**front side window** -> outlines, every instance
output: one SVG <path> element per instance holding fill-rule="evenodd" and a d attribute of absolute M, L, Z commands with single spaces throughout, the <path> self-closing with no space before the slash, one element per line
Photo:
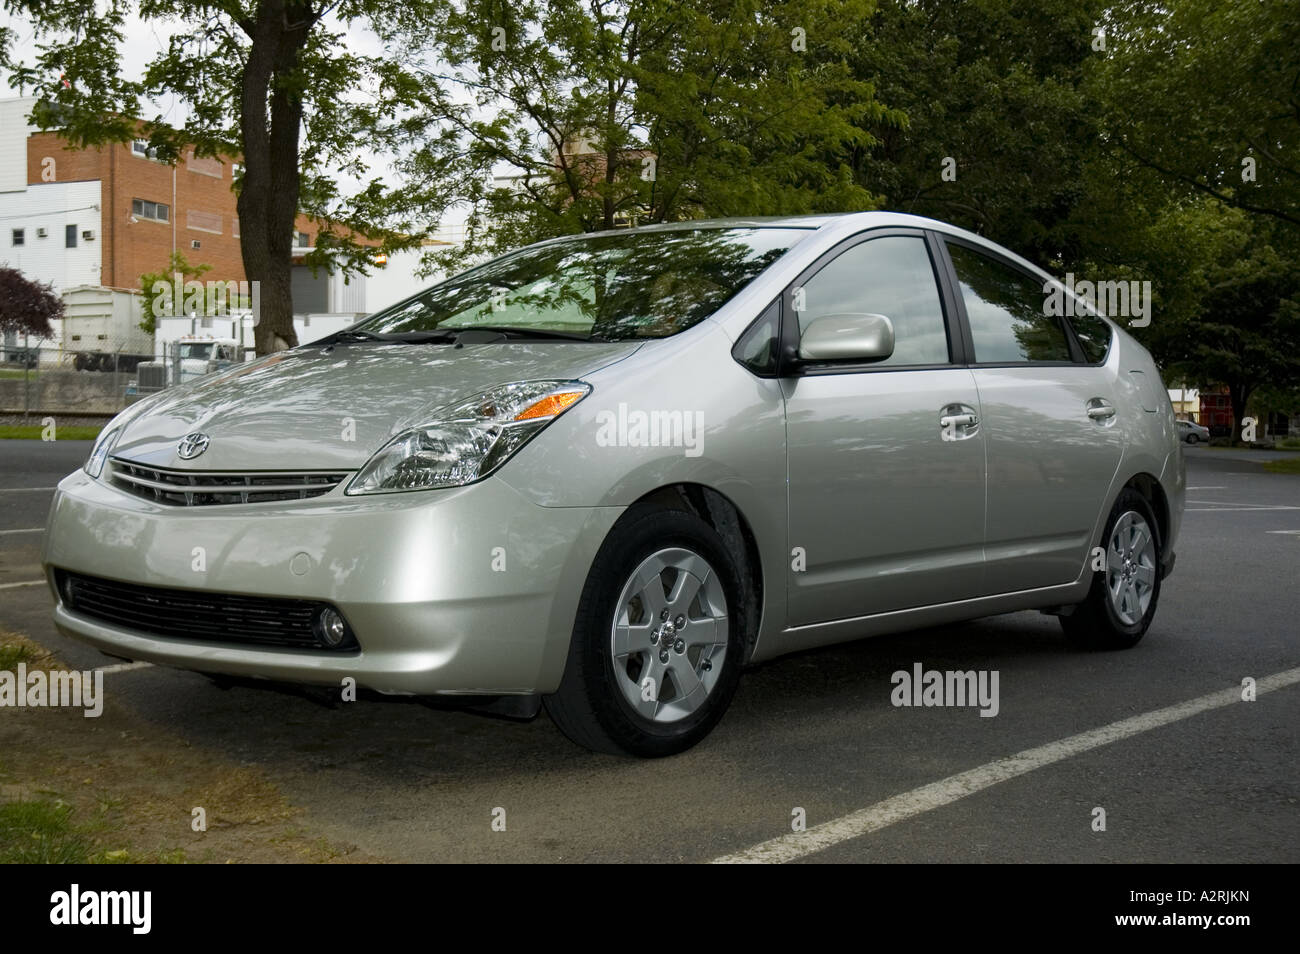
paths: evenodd
<path fill-rule="evenodd" d="M 704 228 L 583 236 L 526 248 L 456 276 L 357 324 L 354 329 L 383 335 L 479 327 L 555 334 L 593 340 L 631 340 L 668 337 L 689 328 L 712 314 L 806 234 L 808 230 L 781 228 Z"/>
<path fill-rule="evenodd" d="M 801 333 L 818 317 L 835 314 L 878 314 L 889 318 L 895 330 L 895 350 L 889 358 L 873 363 L 872 367 L 945 364 L 950 360 L 944 317 L 935 275 L 924 239 L 918 236 L 886 236 L 866 241 L 849 248 L 794 290 L 793 299 Z"/>
<path fill-rule="evenodd" d="M 1045 297 L 1041 281 L 1003 262 L 962 245 L 949 243 L 948 248 L 959 283 L 972 334 L 976 363 L 1068 362 L 1072 360 L 1064 329 L 1056 317 L 1045 314 Z"/>

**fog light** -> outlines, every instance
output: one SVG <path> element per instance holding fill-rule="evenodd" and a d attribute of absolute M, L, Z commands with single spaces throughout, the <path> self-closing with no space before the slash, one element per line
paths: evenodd
<path fill-rule="evenodd" d="M 321 640 L 329 649 L 338 648 L 347 638 L 347 626 L 340 614 L 335 610 L 329 607 L 323 607 L 318 614 L 316 629 Z"/>

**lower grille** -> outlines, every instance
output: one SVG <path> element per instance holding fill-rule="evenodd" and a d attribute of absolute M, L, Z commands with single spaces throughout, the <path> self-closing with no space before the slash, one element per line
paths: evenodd
<path fill-rule="evenodd" d="M 56 582 L 63 601 L 72 612 L 135 632 L 172 639 L 342 653 L 359 651 L 356 640 L 349 627 L 342 642 L 336 647 L 327 646 L 319 636 L 318 617 L 323 609 L 335 610 L 328 602 L 247 596 L 144 586 L 56 570 Z"/>
<path fill-rule="evenodd" d="M 303 499 L 322 495 L 331 491 L 348 476 L 347 472 L 245 472 L 183 471 L 143 466 L 121 458 L 111 458 L 111 480 L 117 487 L 135 495 L 162 503 L 184 506 L 194 506 L 251 503 Z"/>

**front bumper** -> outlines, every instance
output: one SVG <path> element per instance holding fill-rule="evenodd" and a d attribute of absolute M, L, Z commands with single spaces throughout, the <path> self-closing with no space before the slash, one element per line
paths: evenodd
<path fill-rule="evenodd" d="M 206 672 L 336 686 L 349 676 L 361 687 L 393 694 L 513 694 L 553 692 L 562 675 L 579 596 L 596 551 L 623 508 L 549 508 L 536 505 L 496 478 L 457 489 L 347 498 L 339 488 L 325 496 L 288 503 L 179 507 L 145 501 L 79 471 L 61 481 L 52 506 L 42 560 L 53 590 L 54 569 L 149 586 L 323 601 L 336 605 L 354 630 L 361 650 L 353 654 L 240 646 L 204 639 L 163 638 L 110 625 L 74 613 L 55 592 L 54 622 L 60 631 L 115 656 Z"/>

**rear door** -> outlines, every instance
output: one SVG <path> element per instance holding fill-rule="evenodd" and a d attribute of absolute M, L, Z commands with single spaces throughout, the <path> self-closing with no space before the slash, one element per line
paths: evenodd
<path fill-rule="evenodd" d="M 867 232 L 831 251 L 787 289 L 783 301 L 782 346 L 785 356 L 796 353 L 799 333 L 819 316 L 845 312 L 883 314 L 894 323 L 896 346 L 892 357 L 874 364 L 819 363 L 782 378 L 787 417 L 789 538 L 792 549 L 789 591 L 789 625 L 797 626 L 973 597 L 983 589 L 985 446 L 973 373 L 962 365 L 961 343 L 952 318 L 952 295 L 940 281 L 938 240 L 920 231 L 891 229 Z"/>
<path fill-rule="evenodd" d="M 1117 420 L 1113 374 L 1104 365 L 1110 337 L 1109 325 L 1097 318 L 1078 318 L 1078 333 L 1063 318 L 1048 314 L 1043 279 L 984 246 L 945 236 L 945 243 L 979 400 L 988 464 L 987 525 L 985 540 L 987 592 L 1002 593 L 1075 581 L 1083 567 L 1094 527 L 1124 452 L 1124 429 Z"/>

